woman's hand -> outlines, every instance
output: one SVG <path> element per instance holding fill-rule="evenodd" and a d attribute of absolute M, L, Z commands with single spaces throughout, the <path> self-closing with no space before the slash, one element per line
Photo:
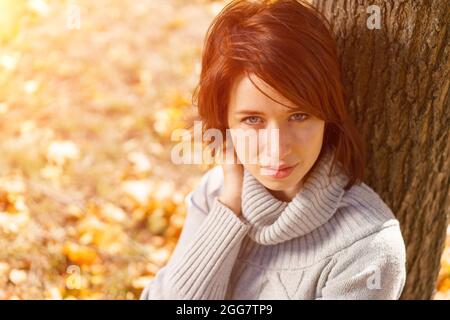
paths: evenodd
<path fill-rule="evenodd" d="M 243 166 L 240 162 L 235 152 L 233 145 L 224 146 L 222 154 L 222 161 L 221 165 L 223 170 L 224 176 L 224 188 L 222 193 L 219 198 L 219 201 L 231 209 L 237 216 L 241 215 L 241 200 L 243 177 Z M 225 158 L 226 152 L 227 150 L 234 153 L 233 163 L 226 163 Z"/>

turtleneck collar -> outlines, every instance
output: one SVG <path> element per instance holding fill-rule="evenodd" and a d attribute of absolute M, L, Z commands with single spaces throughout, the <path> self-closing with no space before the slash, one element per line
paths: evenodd
<path fill-rule="evenodd" d="M 302 189 L 298 192 L 290 202 L 281 201 L 273 196 L 248 170 L 244 169 L 242 197 L 242 215 L 250 225 L 249 236 L 256 242 L 263 245 L 271 245 L 283 242 L 309 233 L 328 221 L 338 209 L 344 192 L 344 187 L 348 181 L 348 177 L 344 174 L 338 163 L 330 177 L 329 172 L 332 164 L 333 148 L 326 151 L 318 158 L 318 162 L 303 185 Z"/>

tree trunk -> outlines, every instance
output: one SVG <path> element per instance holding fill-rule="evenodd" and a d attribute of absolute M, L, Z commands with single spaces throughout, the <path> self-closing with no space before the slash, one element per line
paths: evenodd
<path fill-rule="evenodd" d="M 391 208 L 400 221 L 407 248 L 407 280 L 401 299 L 429 299 L 433 296 L 445 239 L 450 202 L 450 139 L 449 135 L 450 121 L 449 91 L 450 47 L 449 25 L 450 21 L 450 0 L 314 0 L 313 4 L 329 18 L 336 37 L 342 64 L 343 76 L 348 98 L 348 107 L 366 142 L 368 160 L 365 182 L 375 190 Z M 373 28 L 376 11 L 371 5 L 379 6 L 381 22 L 379 29 Z"/>

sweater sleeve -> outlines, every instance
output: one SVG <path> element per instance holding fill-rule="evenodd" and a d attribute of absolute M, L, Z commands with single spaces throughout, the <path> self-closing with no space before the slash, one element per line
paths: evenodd
<path fill-rule="evenodd" d="M 333 266 L 330 271 L 325 286 L 322 290 L 322 295 L 321 299 L 358 299 L 367 300 L 378 299 L 382 300 L 395 299 L 399 299 L 405 284 L 406 276 L 406 258 L 405 247 L 398 223 L 383 228 L 383 229 L 360 240 L 343 250 L 337 253 L 333 258 Z"/>
<path fill-rule="evenodd" d="M 211 175 L 211 171 L 204 175 L 198 187 L 186 197 L 187 214 L 183 228 L 176 246 L 167 264 L 160 269 L 141 294 L 140 299 L 159 300 L 173 299 L 178 300 L 201 300 L 224 299 L 226 292 L 232 268 L 236 259 L 242 241 L 250 227 L 230 209 L 219 201 L 216 195 L 213 199 L 211 208 L 208 208 L 208 202 L 206 198 L 211 195 L 208 189 L 208 180 Z"/>

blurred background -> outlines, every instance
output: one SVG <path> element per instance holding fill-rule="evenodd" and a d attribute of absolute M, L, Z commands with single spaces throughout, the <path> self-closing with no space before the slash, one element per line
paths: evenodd
<path fill-rule="evenodd" d="M 0 299 L 137 299 L 145 286 L 167 261 L 178 239 L 185 217 L 184 196 L 195 187 L 207 167 L 200 165 L 175 165 L 170 162 L 171 134 L 177 128 L 186 127 L 197 111 L 191 104 L 192 93 L 198 81 L 203 38 L 209 23 L 228 1 L 188 0 L 142 0 L 138 1 L 108 0 L 60 0 L 0 0 L 0 247 Z M 450 295 L 450 237 L 447 235 L 447 247 L 443 256 L 435 299 L 448 299 Z"/>

